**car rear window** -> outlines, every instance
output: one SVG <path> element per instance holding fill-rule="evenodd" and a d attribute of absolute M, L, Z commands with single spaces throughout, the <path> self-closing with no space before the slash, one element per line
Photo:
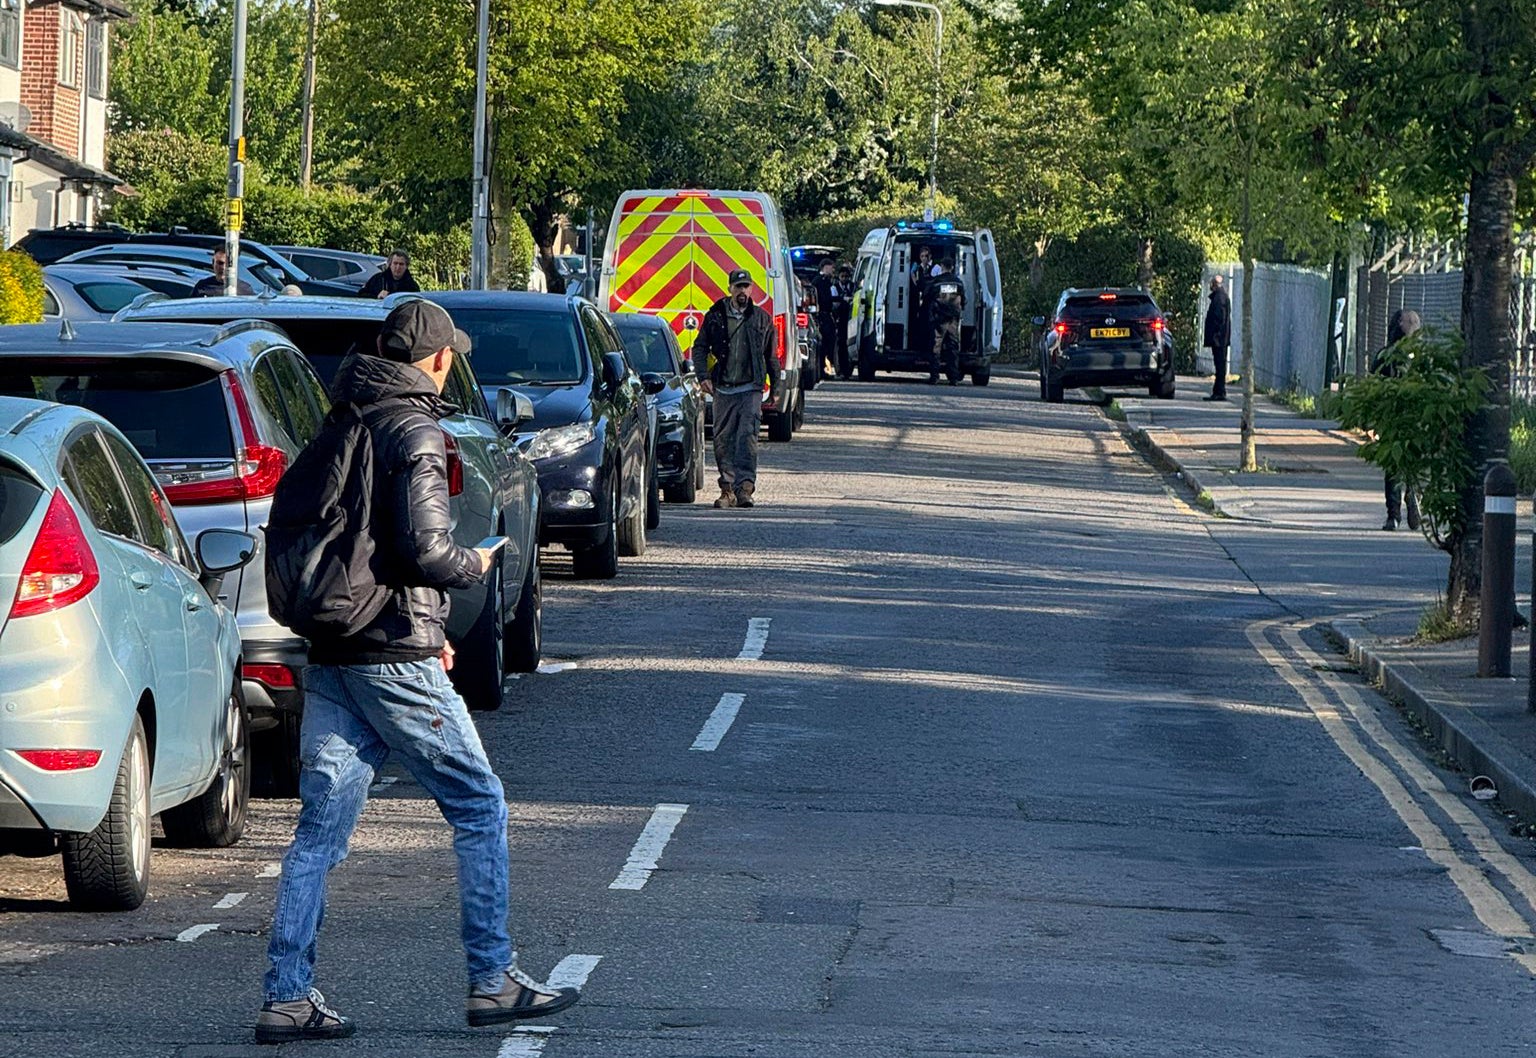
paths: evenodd
<path fill-rule="evenodd" d="M 10 542 L 27 522 L 44 494 L 44 490 L 32 479 L 4 463 L 0 463 L 0 546 Z"/>
<path fill-rule="evenodd" d="M 148 288 L 135 282 L 104 280 L 85 282 L 76 285 L 76 291 L 95 311 L 106 313 L 114 313 L 125 306 L 136 297 L 148 292 Z"/>
<path fill-rule="evenodd" d="M 1157 316 L 1158 310 L 1150 296 L 1143 294 L 1119 294 L 1111 298 L 1095 295 L 1069 297 L 1062 312 L 1063 318 L 1080 319 L 1094 317 L 1107 312 L 1111 312 L 1121 318 L 1137 318 Z"/>
<path fill-rule="evenodd" d="M 146 358 L 118 361 L 34 357 L 0 357 L 0 394 L 46 400 L 82 407 L 97 413 L 117 427 L 146 460 L 231 459 L 234 453 L 223 389 L 217 373 L 200 365 Z"/>
<path fill-rule="evenodd" d="M 654 327 L 627 323 L 620 318 L 614 325 L 624 343 L 629 360 L 636 370 L 641 373 L 653 372 L 668 375 L 674 374 L 676 370 L 664 331 Z"/>
<path fill-rule="evenodd" d="M 582 358 L 577 342 L 575 320 L 569 311 L 530 311 L 480 310 L 457 308 L 452 312 L 455 323 L 469 335 L 472 341 L 470 364 L 478 381 L 483 385 L 554 384 L 572 384 L 583 379 Z"/>

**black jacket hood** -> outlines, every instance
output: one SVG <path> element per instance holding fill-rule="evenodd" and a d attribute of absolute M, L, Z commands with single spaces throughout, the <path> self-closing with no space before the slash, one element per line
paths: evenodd
<path fill-rule="evenodd" d="M 364 407 L 375 405 L 387 399 L 403 399 L 419 405 L 430 414 L 440 419 L 453 413 L 454 408 L 442 399 L 430 377 L 413 365 L 400 363 L 364 353 L 354 347 L 340 365 L 332 384 L 332 400 Z"/>

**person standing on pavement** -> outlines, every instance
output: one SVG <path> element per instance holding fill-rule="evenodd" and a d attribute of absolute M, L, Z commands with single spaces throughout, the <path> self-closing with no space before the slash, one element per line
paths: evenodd
<path fill-rule="evenodd" d="M 777 408 L 783 394 L 774 354 L 776 332 L 769 314 L 751 299 L 752 281 L 748 272 L 739 268 L 728 275 L 729 294 L 716 302 L 706 313 L 700 334 L 702 352 L 694 357 L 695 369 L 705 392 L 712 395 L 714 444 L 721 493 L 714 503 L 715 508 L 753 507 L 757 472 L 758 441 L 763 407 Z M 764 380 L 771 380 L 770 398 L 765 405 L 761 397 Z"/>
<path fill-rule="evenodd" d="M 1410 309 L 1397 309 L 1389 320 L 1387 346 L 1379 352 L 1372 367 L 1373 373 L 1386 377 L 1395 377 L 1401 373 L 1401 368 L 1390 355 L 1405 338 L 1420 330 L 1422 323 L 1418 313 Z M 1416 497 L 1411 488 L 1405 489 L 1404 483 L 1387 476 L 1384 483 L 1386 519 L 1381 528 L 1385 531 L 1395 531 L 1403 520 L 1404 497 L 1406 492 L 1407 522 L 1410 529 L 1419 529 L 1420 519 Z"/>
<path fill-rule="evenodd" d="M 835 273 L 836 263 L 830 258 L 826 258 L 821 263 L 818 275 L 815 280 L 816 297 L 819 320 L 819 346 L 817 353 L 823 373 L 835 373 L 837 369 L 835 345 L 837 334 L 836 323 L 837 309 L 840 293 Z"/>
<path fill-rule="evenodd" d="M 937 384 L 941 367 L 951 386 L 959 385 L 962 375 L 959 367 L 960 325 L 966 303 L 963 284 L 955 273 L 954 259 L 947 258 L 942 262 L 939 273 L 932 278 L 927 299 L 933 331 L 933 339 L 929 364 L 930 375 L 928 384 Z"/>
<path fill-rule="evenodd" d="M 445 635 L 449 589 L 473 586 L 499 559 L 496 551 L 460 547 L 452 539 L 446 454 L 439 421 L 454 411 L 439 396 L 455 357 L 469 353 L 470 341 L 439 305 L 414 299 L 388 314 L 373 351 L 354 348 L 340 366 L 333 388 L 334 408 L 309 450 L 321 454 L 307 463 L 302 453 L 275 495 L 270 521 L 275 528 L 305 523 L 331 475 L 359 474 L 355 503 L 343 520 L 366 540 L 367 561 L 320 581 L 336 598 L 304 597 L 306 609 L 345 614 L 353 634 L 310 635 L 300 746 L 302 804 L 293 840 L 283 859 L 255 1036 L 260 1044 L 351 1036 L 356 1024 L 336 1012 L 314 986 L 317 939 L 324 916 L 328 873 L 341 862 L 378 771 L 391 755 L 402 761 L 453 826 L 461 905 L 461 934 L 468 966 L 467 1022 L 474 1027 L 554 1014 L 577 1002 L 579 993 L 538 983 L 519 970 L 508 930 L 509 881 L 506 800 L 464 703 L 447 676 L 455 654 Z M 267 573 L 271 598 L 288 601 L 314 584 L 300 572 L 331 554 L 268 537 Z M 365 464 L 371 450 L 372 488 L 356 468 Z"/>
<path fill-rule="evenodd" d="M 838 289 L 841 295 L 834 308 L 834 363 L 838 380 L 846 381 L 852 378 L 854 368 L 849 356 L 847 333 L 852 311 L 853 301 L 856 294 L 851 267 L 845 264 L 838 269 Z"/>
<path fill-rule="evenodd" d="M 225 295 L 228 267 L 228 256 L 226 250 L 221 247 L 214 250 L 211 261 L 212 275 L 204 278 L 194 285 L 191 297 L 215 297 Z M 250 296 L 254 294 L 253 288 L 242 280 L 237 280 L 237 295 Z"/>
<path fill-rule="evenodd" d="M 382 299 L 393 293 L 404 292 L 418 292 L 422 289 L 409 270 L 409 258 L 405 251 L 398 249 L 391 254 L 385 267 L 381 269 L 364 284 L 359 293 L 360 297 L 376 299 Z"/>
<path fill-rule="evenodd" d="M 1231 333 L 1231 303 L 1221 275 L 1214 275 L 1210 283 L 1210 294 L 1204 324 L 1203 344 L 1211 349 L 1215 376 L 1211 394 L 1204 399 L 1210 401 L 1225 401 Z"/>

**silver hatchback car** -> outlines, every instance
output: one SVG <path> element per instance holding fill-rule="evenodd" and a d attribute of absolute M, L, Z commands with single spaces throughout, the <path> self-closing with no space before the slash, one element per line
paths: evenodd
<path fill-rule="evenodd" d="M 0 735 L 0 839 L 38 837 L 59 842 L 70 901 L 84 910 L 127 910 L 143 902 L 149 883 L 151 816 L 160 812 L 166 837 L 174 843 L 207 847 L 234 844 L 243 830 L 249 789 L 247 720 L 239 678 L 240 644 L 233 613 L 220 602 L 221 578 L 240 569 L 255 554 L 255 539 L 246 533 L 219 530 L 199 535 L 195 554 L 186 544 L 163 492 L 133 446 L 105 420 L 81 408 L 0 396 Z"/>

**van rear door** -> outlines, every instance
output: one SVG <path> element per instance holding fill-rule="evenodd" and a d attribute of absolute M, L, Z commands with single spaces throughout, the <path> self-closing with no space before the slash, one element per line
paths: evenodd
<path fill-rule="evenodd" d="M 989 229 L 980 229 L 975 234 L 978 264 L 978 285 L 982 310 L 979 325 L 981 352 L 988 357 L 995 357 L 1000 351 L 1002 333 L 1003 311 L 999 260 L 993 235 Z"/>

